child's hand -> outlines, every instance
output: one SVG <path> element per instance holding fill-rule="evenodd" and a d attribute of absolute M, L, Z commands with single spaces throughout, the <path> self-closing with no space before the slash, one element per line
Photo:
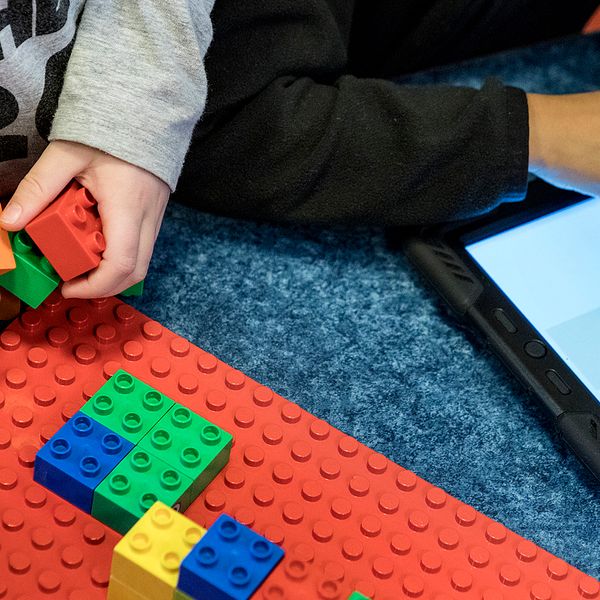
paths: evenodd
<path fill-rule="evenodd" d="M 168 185 L 149 172 L 91 147 L 67 141 L 55 141 L 50 143 L 31 170 L 21 182 L 3 213 L 0 225 L 10 231 L 20 230 L 58 196 L 73 177 L 91 192 L 98 204 L 106 245 L 102 260 L 97 268 L 89 273 L 64 284 L 62 291 L 64 297 L 94 298 L 114 295 L 140 281 L 145 277 L 170 193 Z"/>

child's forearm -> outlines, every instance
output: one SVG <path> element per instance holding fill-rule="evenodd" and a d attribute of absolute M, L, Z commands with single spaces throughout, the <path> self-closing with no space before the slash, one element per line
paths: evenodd
<path fill-rule="evenodd" d="M 203 59 L 213 35 L 209 15 L 214 0 L 87 0 L 66 74 L 63 89 L 49 139 L 74 141 L 97 148 L 153 173 L 174 189 L 185 157 L 193 129 L 204 108 L 207 90 Z"/>
<path fill-rule="evenodd" d="M 529 164 L 531 172 L 559 186 L 570 188 L 590 194 L 600 194 L 600 92 L 563 95 L 544 95 L 528 94 L 529 118 Z"/>

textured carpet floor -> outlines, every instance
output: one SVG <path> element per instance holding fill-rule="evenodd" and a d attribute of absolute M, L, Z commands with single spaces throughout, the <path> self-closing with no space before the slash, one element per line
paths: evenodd
<path fill-rule="evenodd" d="M 399 252 L 388 247 L 382 230 L 277 226 L 222 219 L 174 205 L 168 211 L 143 298 L 133 302 L 138 308 L 263 383 L 437 485 L 594 576 L 600 578 L 600 486 L 558 442 L 539 407 L 478 342 L 460 330 Z M 600 84 L 600 36 L 574 38 L 411 77 L 411 83 L 449 82 L 478 85 L 483 76 L 496 75 L 527 90 L 559 92 L 593 90 Z"/>

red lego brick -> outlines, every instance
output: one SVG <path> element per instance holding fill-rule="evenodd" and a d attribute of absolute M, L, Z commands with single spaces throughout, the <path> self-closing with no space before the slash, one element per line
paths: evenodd
<path fill-rule="evenodd" d="M 101 222 L 97 210 L 95 201 L 89 192 L 74 180 L 51 205 L 26 226 L 26 231 L 65 282 L 95 268 L 100 262 L 105 243 L 101 230 Z"/>
<path fill-rule="evenodd" d="M 206 528 L 224 511 L 285 549 L 286 556 L 256 593 L 254 599 L 342 600 L 355 590 L 375 600 L 414 598 L 425 600 L 559 600 L 600 599 L 600 583 L 325 423 L 116 299 L 89 301 L 62 300 L 55 292 L 38 310 L 26 312 L 0 336 L 0 446 L 8 435 L 12 447 L 0 453 L 0 460 L 33 462 L 34 451 L 120 367 L 234 435 L 234 442 L 229 463 L 185 513 Z"/>
<path fill-rule="evenodd" d="M 0 275 L 16 268 L 16 264 L 7 232 L 0 228 Z M 0 216 L 2 213 L 2 208 L 0 204 Z"/>
<path fill-rule="evenodd" d="M 19 315 L 21 308 L 21 301 L 14 295 L 3 288 L 0 288 L 0 321 L 6 321 L 14 319 Z"/>

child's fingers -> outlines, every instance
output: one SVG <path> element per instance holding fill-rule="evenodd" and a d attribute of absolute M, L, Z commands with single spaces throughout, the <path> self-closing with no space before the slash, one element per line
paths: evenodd
<path fill-rule="evenodd" d="M 85 277 L 76 279 L 63 285 L 62 291 L 63 297 L 93 298 L 113 295 L 132 285 L 138 264 L 138 255 L 140 243 L 141 227 L 141 215 L 124 206 L 121 202 L 116 202 L 111 208 L 108 214 L 103 216 L 103 231 L 106 242 L 106 248 L 99 266 Z"/>
<path fill-rule="evenodd" d="M 53 201 L 74 176 L 78 174 L 86 165 L 88 158 L 84 152 L 80 152 L 77 146 L 64 142 L 54 142 L 49 145 L 32 168 L 21 182 L 3 212 L 0 221 L 0 226 L 11 231 L 20 230 L 49 204 Z"/>

